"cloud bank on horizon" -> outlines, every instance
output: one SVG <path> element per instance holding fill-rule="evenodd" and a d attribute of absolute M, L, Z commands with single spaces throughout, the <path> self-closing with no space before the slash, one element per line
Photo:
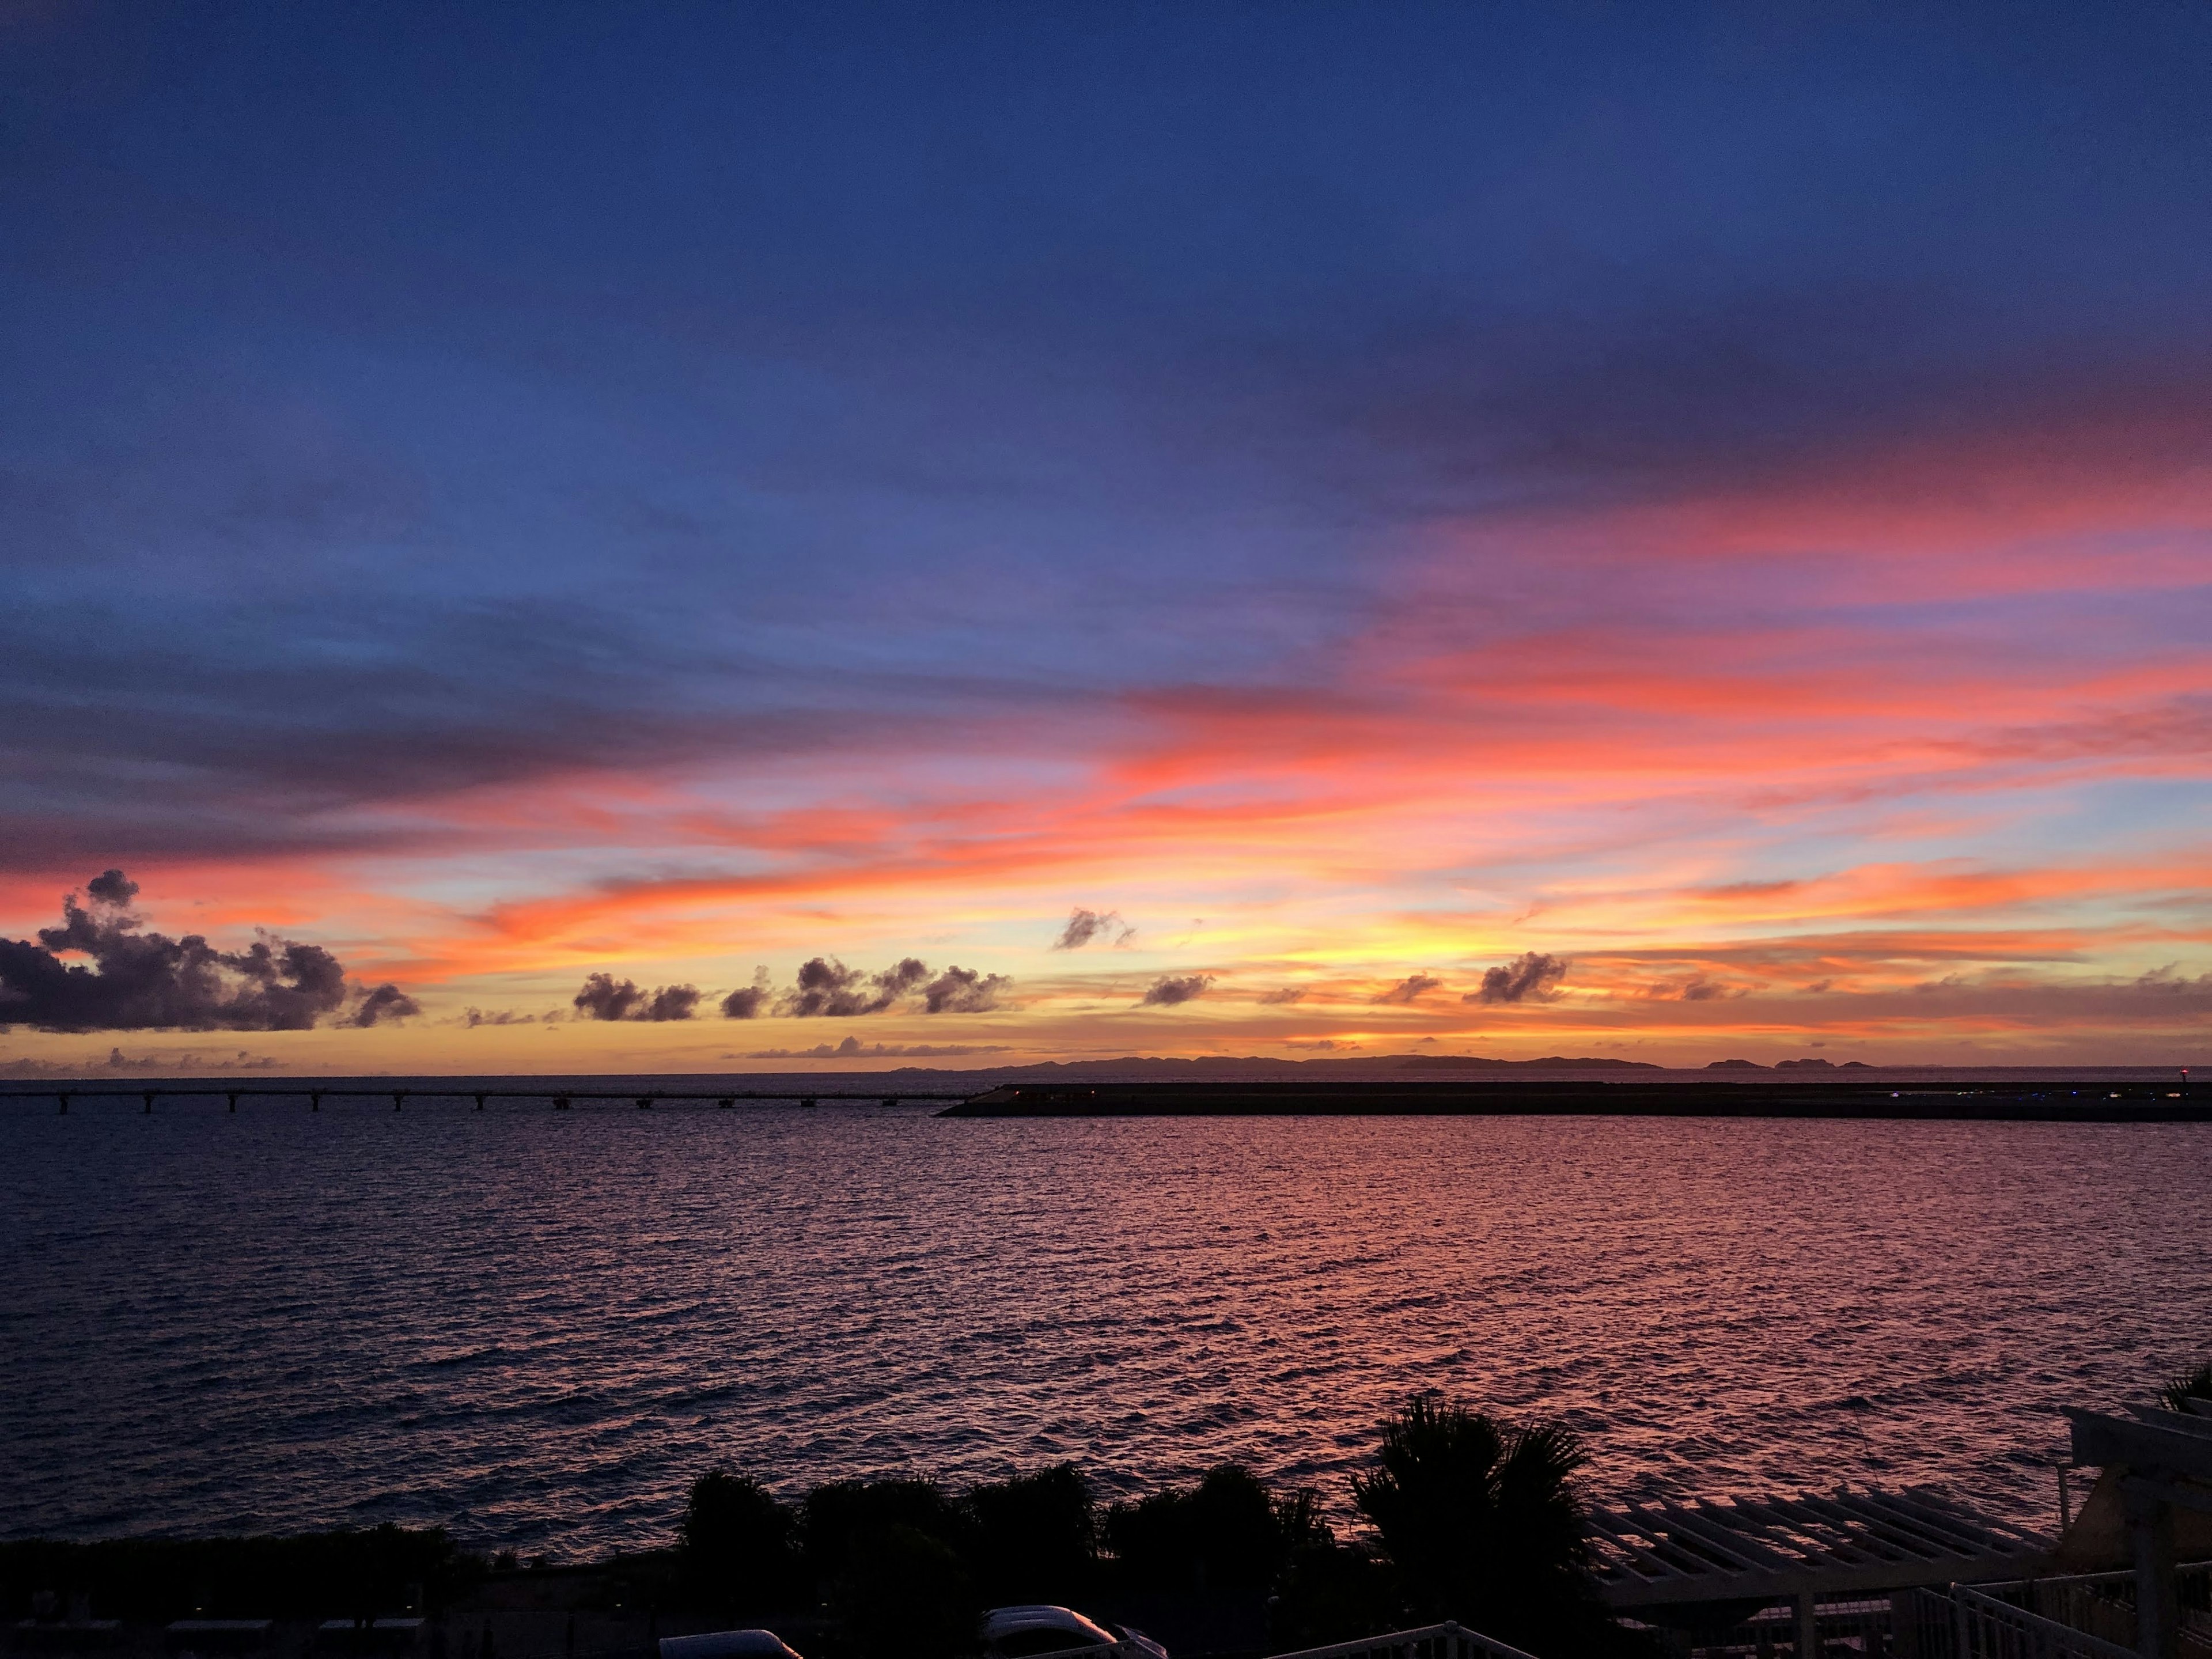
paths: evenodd
<path fill-rule="evenodd" d="M 2144 3 L 2094 15 L 2061 8 L 1318 12 L 962 11 L 913 18 L 669 7 L 647 15 L 256 12 L 212 29 L 183 9 L 20 9 L 0 19 L 0 970 L 17 1007 L 0 1056 L 43 1065 L 89 1030 L 268 1030 L 285 1064 L 562 1067 L 936 1053 L 1385 1052 L 1429 1039 L 1484 1053 L 2187 1061 L 2212 1030 L 2212 329 L 2201 78 L 2212 13 Z M 146 886 L 126 930 L 86 872 L 115 866 Z M 869 1041 L 825 1044 L 806 1018 L 866 1015 Z"/>

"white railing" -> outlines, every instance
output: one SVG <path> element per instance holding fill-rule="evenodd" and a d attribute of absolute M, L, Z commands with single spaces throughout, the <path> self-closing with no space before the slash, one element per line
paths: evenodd
<path fill-rule="evenodd" d="M 1954 1659 L 2137 1659 L 2135 1650 L 1965 1585 L 1954 1585 L 1949 1591 L 1954 1627 Z"/>
<path fill-rule="evenodd" d="M 1888 1655 L 1911 1655 L 1915 1650 L 1897 1642 L 1893 1635 L 1893 1613 L 1892 1598 L 1887 1595 L 1832 1599 L 1815 1604 L 1814 1645 L 1805 1659 L 1887 1659 Z M 1687 1659 L 1797 1659 L 1799 1626 L 1795 1603 L 1784 1602 L 1766 1605 L 1723 1629 L 1706 1629 L 1688 1644 Z M 1643 1620 L 1626 1618 L 1621 1621 L 1635 1630 L 1654 1631 L 1657 1628 Z"/>
<path fill-rule="evenodd" d="M 1531 1659 L 1525 1652 L 1451 1621 L 1277 1656 L 1271 1659 Z"/>
<path fill-rule="evenodd" d="M 2136 1577 L 2131 1570 L 2058 1576 L 1978 1586 L 1982 1590 L 2044 1616 L 2117 1642 L 2134 1641 Z M 2212 1641 L 2212 1561 L 2179 1565 L 2174 1575 L 2180 1629 L 2201 1642 Z"/>

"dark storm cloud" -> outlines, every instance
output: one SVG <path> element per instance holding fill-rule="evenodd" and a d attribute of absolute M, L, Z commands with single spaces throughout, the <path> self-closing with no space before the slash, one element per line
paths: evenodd
<path fill-rule="evenodd" d="M 673 984 L 646 992 L 628 978 L 617 981 L 605 972 L 590 974 L 571 1003 L 580 1017 L 594 1020 L 664 1022 L 692 1018 L 702 993 L 689 984 Z"/>
<path fill-rule="evenodd" d="M 923 988 L 924 1011 L 931 1015 L 943 1012 L 971 1013 L 991 1012 L 999 1008 L 998 995 L 1012 988 L 1011 979 L 998 974 L 987 975 L 952 965 Z"/>
<path fill-rule="evenodd" d="M 1138 1006 L 1170 1006 L 1182 1004 L 1201 996 L 1214 983 L 1215 976 L 1208 974 L 1196 974 L 1185 976 L 1162 976 L 1143 994 Z"/>
<path fill-rule="evenodd" d="M 1049 948 L 1058 951 L 1071 951 L 1081 948 L 1096 939 L 1110 935 L 1112 944 L 1124 945 L 1133 936 L 1134 929 L 1124 924 L 1117 911 L 1097 912 L 1079 906 L 1072 910 L 1067 923 Z"/>
<path fill-rule="evenodd" d="M 816 957 L 801 965 L 793 988 L 779 1000 L 775 1012 L 786 1017 L 858 1017 L 882 1013 L 928 978 L 929 969 L 917 958 L 907 958 L 878 974 L 870 976 L 833 958 Z"/>
<path fill-rule="evenodd" d="M 1384 1005 L 1390 1004 L 1410 1005 L 1424 994 L 1441 987 L 1443 981 L 1439 978 L 1417 972 L 1373 999 L 1376 1003 Z"/>
<path fill-rule="evenodd" d="M 198 934 L 175 938 L 146 930 L 132 908 L 139 888 L 119 870 L 110 869 L 87 884 L 88 905 L 73 894 L 64 896 L 61 926 L 40 930 L 37 942 L 0 939 L 0 1026 L 21 1024 L 60 1031 L 158 1029 L 267 1030 L 305 1030 L 358 1000 L 354 1023 L 366 1025 L 418 1012 L 413 1000 L 392 985 L 366 993 L 350 992 L 342 963 L 323 947 L 267 935 L 240 951 L 218 951 Z M 88 957 L 90 967 L 63 962 L 70 954 Z"/>
<path fill-rule="evenodd" d="M 1465 1001 L 1494 1005 L 1547 1000 L 1571 965 L 1567 960 L 1545 953 L 1528 951 L 1504 965 L 1491 968 L 1485 972 L 1479 989 L 1462 998 Z"/>

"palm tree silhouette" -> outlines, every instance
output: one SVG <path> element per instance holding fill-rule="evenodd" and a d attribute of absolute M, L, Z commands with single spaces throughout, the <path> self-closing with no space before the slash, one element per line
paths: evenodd
<path fill-rule="evenodd" d="M 1450 1620 L 1544 1655 L 1612 1645 L 1617 1628 L 1607 1619 L 1590 1577 L 1583 1506 L 1575 1480 L 1589 1456 L 1574 1432 L 1556 1422 L 1504 1427 L 1487 1414 L 1424 1393 L 1383 1422 L 1378 1470 L 1352 1481 L 1355 1499 L 1397 1570 L 1409 1612 L 1425 1620 Z"/>

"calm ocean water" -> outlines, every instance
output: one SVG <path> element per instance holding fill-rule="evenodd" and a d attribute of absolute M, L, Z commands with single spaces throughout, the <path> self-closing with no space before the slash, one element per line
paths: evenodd
<path fill-rule="evenodd" d="M 1234 1457 L 1342 1503 L 1382 1413 L 1428 1387 L 1519 1413 L 1559 1413 L 1589 1437 L 1599 1492 L 1751 1491 L 1936 1480 L 2021 1520 L 2052 1522 L 2061 1405 L 2135 1395 L 2212 1345 L 2212 1127 L 1536 1119 L 939 1121 L 914 1105 L 650 1112 L 349 1107 L 80 1104 L 64 1118 L 47 1102 L 0 1104 L 0 1236 L 9 1267 L 0 1306 L 0 1535 L 182 1533 L 441 1521 L 471 1540 L 562 1556 L 665 1540 L 691 1476 L 719 1463 L 785 1486 L 892 1470 L 973 1478 L 1072 1457 L 1127 1492 Z"/>

